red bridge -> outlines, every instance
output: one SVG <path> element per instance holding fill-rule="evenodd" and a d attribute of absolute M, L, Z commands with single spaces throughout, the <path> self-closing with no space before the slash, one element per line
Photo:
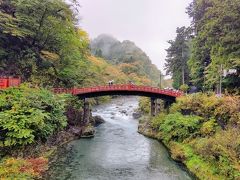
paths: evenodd
<path fill-rule="evenodd" d="M 62 88 L 55 88 L 54 91 L 56 93 L 69 93 L 75 95 L 76 95 L 80 98 L 87 98 L 100 96 L 111 95 L 131 95 L 144 96 L 148 97 L 164 99 L 170 101 L 175 101 L 176 97 L 183 95 L 183 92 L 175 90 L 169 90 L 161 89 L 154 87 L 144 86 L 140 86 L 128 84 L 124 85 L 120 85 L 100 86 L 84 88 L 68 88 L 70 89 Z"/>
<path fill-rule="evenodd" d="M 176 90 L 172 90 L 160 89 L 155 87 L 145 86 L 138 86 L 130 84 L 125 84 L 127 85 L 118 85 L 100 86 L 85 88 L 54 88 L 53 91 L 55 93 L 69 93 L 73 95 L 75 95 L 84 100 L 84 119 L 88 119 L 89 115 L 89 103 L 84 99 L 86 98 L 109 95 L 133 95 L 151 97 L 151 115 L 154 116 L 159 112 L 160 107 L 157 101 L 157 99 L 163 99 L 165 104 L 164 105 L 165 108 L 168 108 L 172 102 L 176 101 L 176 97 L 183 95 L 183 92 Z M 19 86 L 21 82 L 21 78 L 0 77 L 0 90 L 5 89 L 12 86 Z"/>

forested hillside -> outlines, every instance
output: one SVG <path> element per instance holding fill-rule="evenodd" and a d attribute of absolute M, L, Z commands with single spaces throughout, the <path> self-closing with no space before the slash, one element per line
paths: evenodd
<path fill-rule="evenodd" d="M 166 68 L 169 74 L 173 75 L 174 85 L 177 89 L 183 83 L 196 86 L 201 90 L 214 90 L 219 89 L 221 76 L 223 76 L 223 88 L 233 91 L 234 87 L 236 91 L 240 86 L 240 34 L 239 36 L 240 28 L 240 4 L 239 0 L 194 0 L 187 9 L 187 13 L 192 19 L 192 23 L 190 27 L 178 27 L 176 33 L 178 34 L 174 40 L 169 41 L 170 46 L 167 50 L 168 55 L 166 59 Z"/>
<path fill-rule="evenodd" d="M 11 1 L 0 1 L 0 76 L 19 76 L 25 81 L 41 86 L 69 87 L 76 86 L 89 86 L 95 84 L 106 84 L 109 80 L 113 79 L 117 82 L 126 83 L 130 80 L 134 81 L 138 84 L 151 84 L 150 78 L 156 80 L 158 76 L 159 72 L 156 67 L 152 65 L 147 56 L 131 43 L 127 42 L 123 44 L 124 49 L 133 48 L 136 53 L 134 61 L 128 61 L 127 56 L 120 56 L 123 58 L 121 66 L 114 66 L 107 63 L 102 59 L 93 61 L 94 57 L 91 56 L 89 45 L 90 44 L 88 34 L 76 25 L 78 21 L 71 9 L 71 6 L 60 0 L 54 1 L 42 0 L 44 1 L 18 0 Z M 100 67 L 98 62 L 101 62 L 106 65 Z M 153 72 L 151 76 L 147 75 L 150 70 Z M 140 61 L 135 62 L 136 58 Z"/>
<path fill-rule="evenodd" d="M 45 86 L 49 85 L 64 86 L 71 86 L 82 83 L 82 82 L 89 73 L 86 68 L 89 64 L 87 60 L 88 48 L 88 37 L 86 32 L 74 25 L 76 22 L 74 14 L 69 8 L 69 6 L 60 0 L 54 1 L 42 0 L 44 1 L 30 0 L 15 0 L 11 1 L 0 1 L 0 75 L 10 75 L 19 76 L 25 81 L 33 82 L 33 83 Z M 85 68 L 85 72 L 81 70 Z"/>
<path fill-rule="evenodd" d="M 160 72 L 155 65 L 152 64 L 151 61 L 147 55 L 138 47 L 132 42 L 128 40 L 126 40 L 122 42 L 118 41 L 117 39 L 109 35 L 103 34 L 98 36 L 98 37 L 91 41 L 91 50 L 94 55 L 100 57 L 105 58 L 105 59 L 112 64 L 116 65 L 125 73 L 131 76 L 139 76 L 154 80 L 153 81 L 155 85 L 158 81 L 159 83 L 159 78 Z"/>

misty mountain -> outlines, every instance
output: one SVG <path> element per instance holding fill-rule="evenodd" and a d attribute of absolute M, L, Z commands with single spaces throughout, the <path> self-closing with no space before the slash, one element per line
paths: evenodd
<path fill-rule="evenodd" d="M 150 79 L 157 83 L 159 80 L 159 76 L 160 72 L 157 68 L 156 65 L 153 65 L 149 57 L 140 48 L 135 45 L 135 43 L 128 40 L 121 42 L 115 38 L 110 35 L 103 34 L 98 36 L 98 37 L 91 41 L 91 50 L 92 54 L 98 57 L 101 57 L 105 59 L 110 63 L 115 65 L 119 65 L 119 66 L 124 73 L 129 74 L 134 73 L 139 76 L 145 76 Z"/>

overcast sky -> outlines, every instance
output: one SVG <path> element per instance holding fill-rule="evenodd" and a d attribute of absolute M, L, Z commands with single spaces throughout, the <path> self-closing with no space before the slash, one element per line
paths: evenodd
<path fill-rule="evenodd" d="M 90 38 L 92 39 L 103 33 L 112 35 L 121 41 L 126 40 L 131 40 L 147 54 L 153 62 L 160 70 L 164 70 L 164 65 L 166 54 L 166 50 L 169 46 L 167 41 L 175 38 L 176 34 L 176 28 L 182 26 L 187 26 L 190 24 L 190 20 L 185 12 L 188 5 L 192 0 L 78 0 L 81 6 L 79 13 L 81 17 L 80 26 L 89 33 Z"/>

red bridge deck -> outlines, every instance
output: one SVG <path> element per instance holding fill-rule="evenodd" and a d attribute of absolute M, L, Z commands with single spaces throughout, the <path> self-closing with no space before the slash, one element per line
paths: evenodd
<path fill-rule="evenodd" d="M 169 97 L 173 97 L 175 98 L 180 96 L 184 94 L 183 93 L 182 91 L 174 90 L 167 90 L 154 87 L 145 86 L 141 86 L 126 84 L 128 85 L 116 85 L 104 86 L 100 86 L 84 88 L 73 88 L 69 89 L 63 88 L 55 88 L 54 91 L 56 93 L 69 93 L 74 95 L 83 96 L 88 94 L 91 98 L 91 94 L 97 93 L 101 95 L 101 93 L 105 93 L 105 94 L 109 93 L 110 96 L 112 92 L 116 94 L 122 95 L 123 92 L 128 93 L 137 93 L 135 94 L 147 93 L 153 96 L 154 98 L 154 95 L 164 95 Z"/>

